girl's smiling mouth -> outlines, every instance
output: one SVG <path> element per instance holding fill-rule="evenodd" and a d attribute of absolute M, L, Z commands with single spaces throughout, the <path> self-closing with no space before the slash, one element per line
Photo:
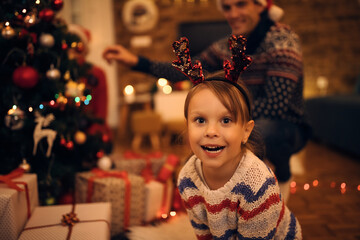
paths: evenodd
<path fill-rule="evenodd" d="M 201 148 L 207 152 L 213 153 L 217 153 L 222 151 L 225 147 L 226 146 L 208 146 L 202 145 Z"/>

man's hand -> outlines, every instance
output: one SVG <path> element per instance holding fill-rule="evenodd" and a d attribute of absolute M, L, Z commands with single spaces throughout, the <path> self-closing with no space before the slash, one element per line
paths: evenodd
<path fill-rule="evenodd" d="M 138 61 L 139 61 L 138 56 L 132 53 L 127 49 L 121 45 L 114 45 L 106 48 L 103 52 L 103 57 L 109 64 L 114 60 L 124 65 L 129 67 L 133 67 L 137 65 Z"/>

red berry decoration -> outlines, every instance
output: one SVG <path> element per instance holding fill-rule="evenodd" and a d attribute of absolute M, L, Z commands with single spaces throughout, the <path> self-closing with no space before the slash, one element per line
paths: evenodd
<path fill-rule="evenodd" d="M 39 75 L 37 71 L 32 67 L 28 66 L 20 66 L 22 67 L 19 67 L 13 72 L 13 76 L 12 76 L 14 84 L 22 88 L 31 88 L 35 86 L 38 83 L 39 79 Z"/>
<path fill-rule="evenodd" d="M 66 144 L 66 148 L 70 150 L 72 150 L 74 147 L 74 143 L 72 141 L 68 141 Z"/>
<path fill-rule="evenodd" d="M 54 16 L 55 15 L 53 10 L 48 8 L 46 8 L 42 10 L 39 13 L 39 18 L 47 22 L 49 22 L 53 20 Z"/>
<path fill-rule="evenodd" d="M 63 3 L 63 0 L 53 0 L 51 4 L 53 10 L 54 9 L 56 11 L 60 11 L 58 10 L 62 9 L 64 1 Z"/>

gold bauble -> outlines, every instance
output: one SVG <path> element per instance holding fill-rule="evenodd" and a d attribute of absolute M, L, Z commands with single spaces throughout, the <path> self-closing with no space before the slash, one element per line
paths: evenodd
<path fill-rule="evenodd" d="M 77 131 L 75 134 L 74 139 L 77 144 L 84 144 L 86 141 L 87 137 L 85 133 L 81 131 Z"/>
<path fill-rule="evenodd" d="M 16 34 L 14 29 L 10 26 L 5 26 L 2 30 L 1 32 L 2 36 L 6 39 L 10 39 L 14 37 L 15 35 Z"/>
<path fill-rule="evenodd" d="M 25 169 L 23 170 L 27 173 L 29 173 L 31 169 L 31 168 L 30 164 L 25 160 L 27 159 L 23 159 L 22 163 L 19 165 L 19 168 Z"/>

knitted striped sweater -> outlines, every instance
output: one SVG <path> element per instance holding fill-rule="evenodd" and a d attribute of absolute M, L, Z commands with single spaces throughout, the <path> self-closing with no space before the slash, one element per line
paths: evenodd
<path fill-rule="evenodd" d="M 231 179 L 222 187 L 216 190 L 210 190 L 202 179 L 201 167 L 196 167 L 199 160 L 196 156 L 192 156 L 185 165 L 180 172 L 178 180 L 178 187 L 192 225 L 196 235 L 199 240 L 242 239 L 277 239 L 279 240 L 302 239 L 301 228 L 297 219 L 284 204 L 281 198 L 278 183 L 272 171 L 258 158 L 252 152 L 247 151 Z"/>

